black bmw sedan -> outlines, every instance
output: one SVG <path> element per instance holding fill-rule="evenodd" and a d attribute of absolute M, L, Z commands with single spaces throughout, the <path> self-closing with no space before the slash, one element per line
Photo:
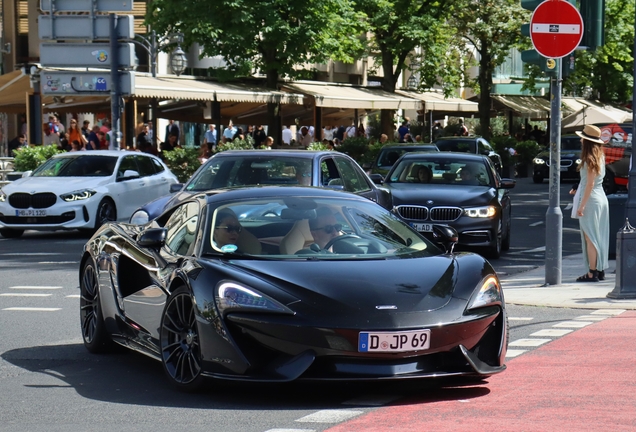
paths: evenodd
<path fill-rule="evenodd" d="M 515 181 L 510 179 L 501 179 L 489 157 L 463 153 L 442 152 L 438 153 L 415 153 L 403 155 L 386 176 L 384 186 L 391 191 L 394 211 L 418 231 L 431 238 L 433 234 L 433 224 L 446 224 L 456 229 L 459 234 L 459 245 L 483 248 L 489 257 L 498 258 L 502 250 L 506 250 L 510 247 L 511 214 L 511 200 L 508 190 L 515 186 Z"/>
<path fill-rule="evenodd" d="M 104 352 L 117 343 L 160 361 L 170 382 L 183 391 L 198 389 L 208 377 L 230 380 L 284 382 L 300 379 L 323 380 L 369 380 L 434 378 L 445 376 L 483 378 L 503 371 L 508 341 L 508 319 L 500 281 L 491 265 L 478 254 L 451 252 L 458 233 L 448 227 L 435 226 L 438 244 L 428 241 L 391 212 L 356 194 L 319 188 L 266 186 L 257 188 L 220 189 L 193 195 L 144 226 L 110 222 L 102 226 L 85 246 L 79 269 L 81 331 L 85 347 L 91 352 Z"/>

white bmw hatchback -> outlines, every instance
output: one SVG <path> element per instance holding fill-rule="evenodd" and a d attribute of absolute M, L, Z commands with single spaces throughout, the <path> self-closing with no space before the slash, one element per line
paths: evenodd
<path fill-rule="evenodd" d="M 147 202 L 169 193 L 171 184 L 178 183 L 177 179 L 159 158 L 145 153 L 121 151 L 89 151 L 58 154 L 48 160 L 29 175 L 4 186 L 0 190 L 0 234 L 5 238 L 20 237 L 25 230 L 65 230 L 78 229 L 95 230 L 108 221 L 127 221 L 135 209 Z"/>

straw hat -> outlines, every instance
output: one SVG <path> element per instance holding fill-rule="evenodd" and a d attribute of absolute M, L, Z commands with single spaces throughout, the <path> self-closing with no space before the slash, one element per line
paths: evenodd
<path fill-rule="evenodd" d="M 586 140 L 599 144 L 603 145 L 604 143 L 601 137 L 601 130 L 597 126 L 591 125 L 585 125 L 583 131 L 576 131 L 575 133 L 580 137 Z"/>

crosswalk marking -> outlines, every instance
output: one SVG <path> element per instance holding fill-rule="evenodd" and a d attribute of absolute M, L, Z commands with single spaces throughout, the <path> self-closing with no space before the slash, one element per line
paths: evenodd
<path fill-rule="evenodd" d="M 315 432 L 315 430 L 311 429 L 291 429 L 281 428 L 278 428 L 274 429 L 270 429 L 265 432 Z"/>
<path fill-rule="evenodd" d="M 11 307 L 2 309 L 4 311 L 40 311 L 45 312 L 58 311 L 62 309 L 60 308 L 48 308 L 28 307 Z"/>
<path fill-rule="evenodd" d="M 332 409 L 330 410 L 321 410 L 316 412 L 300 418 L 295 421 L 297 422 L 320 423 L 336 423 L 344 421 L 362 414 L 364 413 L 362 411 L 346 410 Z"/>
<path fill-rule="evenodd" d="M 0 296 L 9 297 L 47 297 L 52 295 L 53 294 L 37 293 L 2 293 Z"/>
<path fill-rule="evenodd" d="M 75 294 L 71 295 L 67 295 L 66 298 L 79 298 L 81 297 L 80 294 Z"/>
<path fill-rule="evenodd" d="M 585 321 L 566 321 L 553 325 L 553 327 L 577 328 L 582 328 L 588 325 L 593 324 L 593 322 Z"/>
<path fill-rule="evenodd" d="M 76 264 L 79 262 L 77 261 L 44 261 L 40 262 L 37 262 L 37 264 Z"/>
<path fill-rule="evenodd" d="M 584 316 L 580 316 L 573 319 L 575 320 L 592 321 L 600 321 L 604 320 L 608 318 L 607 316 L 600 316 L 586 315 L 582 315 Z"/>
<path fill-rule="evenodd" d="M 520 355 L 526 352 L 527 352 L 527 350 L 513 349 L 509 349 L 506 354 L 506 358 L 512 358 Z"/>
<path fill-rule="evenodd" d="M 509 346 L 519 346 L 536 347 L 551 341 L 551 339 L 530 339 L 524 338 L 526 339 L 519 339 L 509 343 Z"/>
<path fill-rule="evenodd" d="M 511 321 L 530 321 L 534 319 L 533 317 L 509 317 L 508 319 Z"/>
<path fill-rule="evenodd" d="M 569 333 L 573 331 L 573 330 L 566 329 L 560 330 L 562 329 L 544 329 L 531 334 L 530 336 L 554 337 L 559 337 Z"/>
<path fill-rule="evenodd" d="M 625 312 L 627 310 L 613 309 L 600 309 L 595 311 L 591 312 L 592 315 L 619 315 Z"/>
<path fill-rule="evenodd" d="M 22 290 L 54 290 L 61 289 L 64 287 L 60 286 L 11 286 L 13 287 L 9 287 L 9 289 Z"/>

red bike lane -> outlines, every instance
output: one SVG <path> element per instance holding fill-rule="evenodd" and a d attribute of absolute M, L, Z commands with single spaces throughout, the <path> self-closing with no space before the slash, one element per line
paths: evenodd
<path fill-rule="evenodd" d="M 370 431 L 475 431 L 490 430 L 515 431 L 636 431 L 636 312 L 626 312 L 620 315 L 595 323 L 549 343 L 540 348 L 508 361 L 506 371 L 487 380 L 487 384 L 465 387 L 442 388 L 420 396 L 404 399 L 389 407 L 380 408 L 360 417 L 329 429 L 329 432 Z"/>

